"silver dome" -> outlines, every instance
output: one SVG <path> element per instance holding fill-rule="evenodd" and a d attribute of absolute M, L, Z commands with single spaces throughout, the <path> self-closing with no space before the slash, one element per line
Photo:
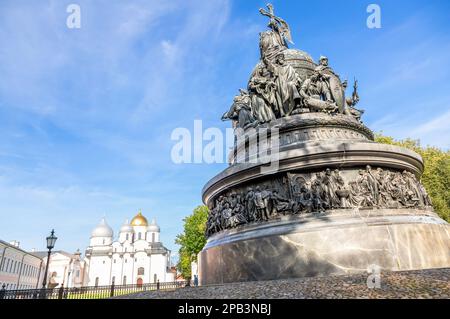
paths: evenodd
<path fill-rule="evenodd" d="M 92 237 L 113 237 L 113 231 L 111 227 L 107 224 L 105 218 L 102 218 L 102 219 L 96 228 L 92 231 L 91 236 Z"/>
<path fill-rule="evenodd" d="M 120 232 L 123 233 L 128 233 L 133 232 L 133 229 L 131 225 L 129 224 L 128 220 L 128 218 L 122 226 L 121 225 Z"/>
<path fill-rule="evenodd" d="M 155 219 L 154 218 L 147 228 L 147 231 L 150 232 L 160 232 L 160 228 L 157 224 Z"/>

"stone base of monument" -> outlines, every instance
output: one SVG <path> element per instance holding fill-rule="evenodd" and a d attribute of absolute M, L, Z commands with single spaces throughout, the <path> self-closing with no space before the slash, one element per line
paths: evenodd
<path fill-rule="evenodd" d="M 322 276 L 366 272 L 377 266 L 383 271 L 398 271 L 448 267 L 450 263 L 450 226 L 431 211 L 408 209 L 384 210 L 386 209 L 372 210 L 350 209 L 306 216 L 281 216 L 269 222 L 249 225 L 236 230 L 224 231 L 210 238 L 206 247 L 199 255 L 200 284 L 204 285 L 222 283 L 268 280 L 303 277 Z"/>

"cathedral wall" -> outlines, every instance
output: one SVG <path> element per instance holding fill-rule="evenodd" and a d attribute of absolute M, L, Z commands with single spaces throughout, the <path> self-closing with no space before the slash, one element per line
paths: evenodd
<path fill-rule="evenodd" d="M 114 277 L 114 284 L 117 285 L 121 285 L 122 283 L 122 278 L 123 258 L 117 253 L 112 255 L 112 265 L 111 280 L 111 285 Z"/>
<path fill-rule="evenodd" d="M 128 253 L 127 253 L 123 255 L 123 276 L 125 276 L 126 276 L 125 282 L 123 277 L 122 278 L 121 284 L 133 284 L 133 266 L 134 258 Z"/>
<path fill-rule="evenodd" d="M 164 282 L 168 280 L 166 279 L 167 263 L 167 257 L 161 254 L 156 254 L 151 256 L 151 282 L 154 282 L 155 274 L 158 281 L 158 278 L 160 282 Z"/>
<path fill-rule="evenodd" d="M 148 243 L 144 240 L 138 240 L 140 241 L 136 241 L 133 246 L 135 252 L 136 251 L 143 251 L 148 247 Z"/>
<path fill-rule="evenodd" d="M 148 283 L 149 281 L 151 268 L 150 270 L 150 258 L 147 254 L 147 253 L 143 251 L 140 251 L 135 253 L 134 258 L 135 258 L 134 265 L 134 269 L 133 284 L 137 284 L 139 278 L 142 279 L 142 283 Z"/>
<path fill-rule="evenodd" d="M 147 232 L 147 242 L 160 242 L 160 233 L 158 232 Z"/>
<path fill-rule="evenodd" d="M 145 240 L 146 235 L 146 231 L 147 227 L 145 226 L 133 226 L 134 234 L 134 241 L 143 240 Z"/>
<path fill-rule="evenodd" d="M 112 238 L 106 237 L 91 237 L 90 242 L 90 246 L 110 246 L 112 243 Z"/>
<path fill-rule="evenodd" d="M 97 282 L 99 286 L 108 285 L 110 284 L 111 266 L 111 261 L 110 257 L 106 256 L 91 256 L 90 261 L 88 273 L 89 273 L 89 281 L 88 286 L 95 286 Z M 98 282 L 97 280 L 98 277 Z"/>

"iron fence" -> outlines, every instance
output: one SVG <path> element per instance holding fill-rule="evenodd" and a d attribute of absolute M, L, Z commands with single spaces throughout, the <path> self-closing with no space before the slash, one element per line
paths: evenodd
<path fill-rule="evenodd" d="M 121 285 L 97 286 L 75 287 L 68 288 L 61 286 L 60 288 L 46 289 L 34 289 L 12 290 L 5 290 L 4 288 L 0 290 L 0 299 L 103 299 L 121 295 L 125 295 L 140 292 L 160 290 L 171 290 L 181 288 L 190 285 L 190 281 L 177 281 L 175 282 L 162 282 L 143 284 Z"/>

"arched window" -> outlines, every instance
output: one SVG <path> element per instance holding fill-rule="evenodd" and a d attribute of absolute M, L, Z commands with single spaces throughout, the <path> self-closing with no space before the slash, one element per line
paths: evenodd
<path fill-rule="evenodd" d="M 115 283 L 115 276 L 113 276 L 112 279 L 112 285 L 116 284 Z"/>
<path fill-rule="evenodd" d="M 152 242 L 155 242 L 155 233 L 152 233 Z"/>
<path fill-rule="evenodd" d="M 144 275 L 144 267 L 140 267 L 139 269 L 138 267 L 138 275 Z"/>
<path fill-rule="evenodd" d="M 129 239 L 129 234 L 127 232 L 126 237 L 127 242 Z"/>
<path fill-rule="evenodd" d="M 123 285 L 126 285 L 127 284 L 126 277 L 125 275 L 123 278 Z"/>
<path fill-rule="evenodd" d="M 98 287 L 99 281 L 99 277 L 96 277 L 95 280 L 95 287 Z"/>
<path fill-rule="evenodd" d="M 158 282 L 157 281 L 157 274 L 154 274 L 154 283 Z"/>
<path fill-rule="evenodd" d="M 138 240 L 141 240 L 141 233 L 138 233 Z"/>
<path fill-rule="evenodd" d="M 103 239 L 103 245 L 105 245 L 105 239 Z"/>

